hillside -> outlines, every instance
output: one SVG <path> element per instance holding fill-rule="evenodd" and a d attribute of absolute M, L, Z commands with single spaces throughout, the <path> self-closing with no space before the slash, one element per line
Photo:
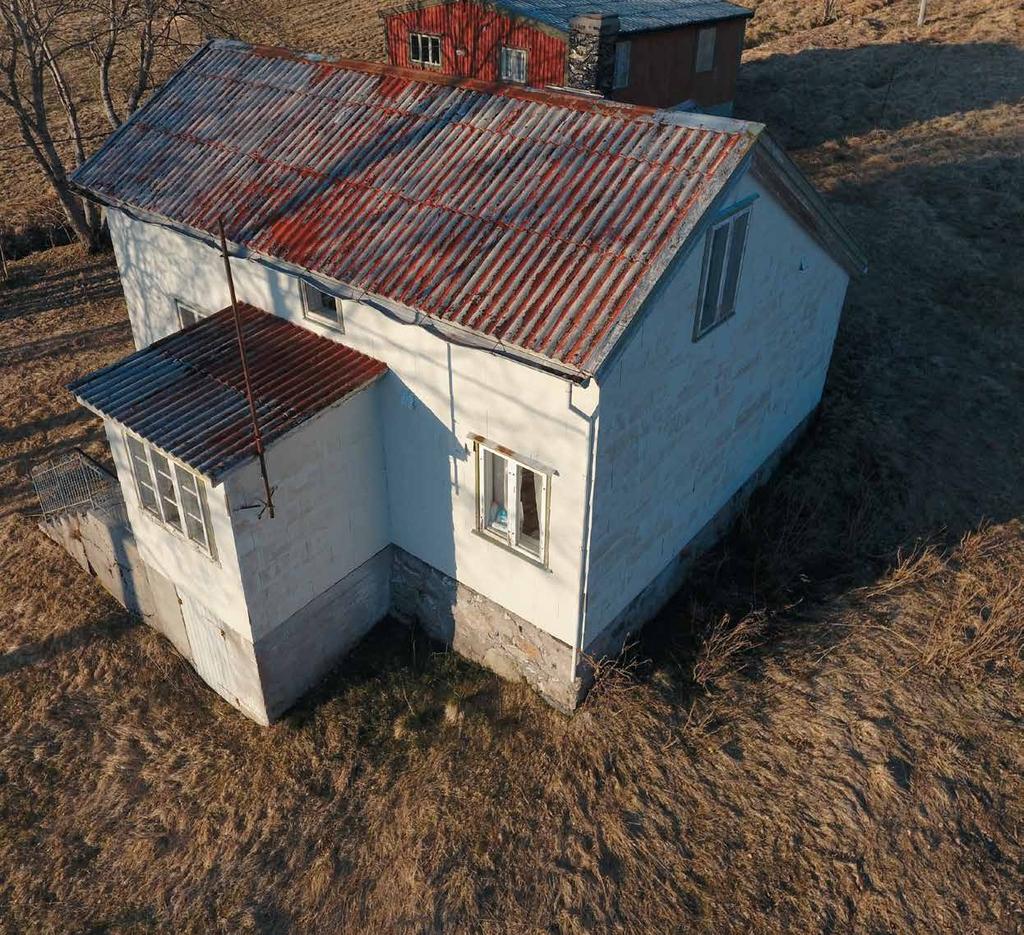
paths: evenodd
<path fill-rule="evenodd" d="M 1019 224 L 1024 212 L 1024 7 L 932 0 L 932 20 L 918 31 L 915 1 L 840 3 L 836 22 L 816 25 L 821 3 L 764 0 L 752 24 L 737 106 L 739 114 L 764 120 L 825 193 L 868 254 L 871 272 L 851 286 L 819 421 L 721 546 L 573 720 L 394 624 L 384 624 L 308 699 L 275 728 L 258 729 L 221 702 L 156 635 L 127 616 L 22 515 L 32 505 L 26 470 L 67 443 L 102 450 L 96 423 L 75 407 L 60 383 L 122 354 L 131 342 L 109 259 L 62 248 L 18 260 L 13 285 L 0 291 L 0 486 L 0 904 L 0 931 L 461 932 L 1020 932 L 1024 927 L 1024 425 L 1024 295 Z M 374 38 L 367 7 L 337 15 L 327 3 L 264 1 L 246 36 L 343 51 Z"/>

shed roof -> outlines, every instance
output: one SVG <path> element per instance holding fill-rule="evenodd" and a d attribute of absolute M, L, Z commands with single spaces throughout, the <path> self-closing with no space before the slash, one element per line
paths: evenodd
<path fill-rule="evenodd" d="M 230 243 L 404 306 L 585 373 L 594 371 L 691 229 L 754 146 L 762 125 L 643 108 L 575 95 L 438 77 L 387 66 L 320 59 L 218 39 L 204 46 L 72 176 L 79 188 L 106 202 L 214 239 L 218 217 L 223 214 Z"/>
<path fill-rule="evenodd" d="M 251 416 L 246 398 L 232 310 L 228 308 L 106 367 L 76 380 L 68 386 L 80 402 L 101 415 L 115 421 L 214 481 L 233 467 L 254 456 Z M 239 308 L 252 389 L 264 443 L 272 442 L 322 410 L 363 389 L 387 371 L 385 363 L 243 303 Z"/>
<path fill-rule="evenodd" d="M 565 33 L 569 31 L 571 19 L 580 15 L 597 13 L 618 15 L 621 33 L 643 32 L 724 20 L 754 16 L 752 10 L 726 0 L 596 0 L 488 0 L 480 1 L 512 14 L 540 22 Z M 430 7 L 455 0 L 415 0 L 411 3 L 381 12 L 384 16 L 413 7 Z"/>

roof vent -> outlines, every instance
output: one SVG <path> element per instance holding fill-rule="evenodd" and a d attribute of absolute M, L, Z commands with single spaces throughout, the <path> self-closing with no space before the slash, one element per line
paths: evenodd
<path fill-rule="evenodd" d="M 614 73 L 615 43 L 620 29 L 619 18 L 616 14 L 586 13 L 571 18 L 566 59 L 567 65 L 566 74 L 567 86 L 577 90 L 607 94 L 611 91 Z"/>

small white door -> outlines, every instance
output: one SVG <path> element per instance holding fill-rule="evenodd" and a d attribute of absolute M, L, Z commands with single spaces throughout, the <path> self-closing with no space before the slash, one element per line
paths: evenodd
<path fill-rule="evenodd" d="M 183 619 L 191 650 L 193 666 L 202 679 L 233 705 L 260 719 L 266 718 L 259 678 L 252 646 L 218 619 L 202 602 L 179 591 Z"/>

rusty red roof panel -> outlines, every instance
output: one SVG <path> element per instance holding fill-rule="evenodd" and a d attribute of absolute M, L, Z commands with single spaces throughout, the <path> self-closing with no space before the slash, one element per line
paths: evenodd
<path fill-rule="evenodd" d="M 255 456 L 251 418 L 245 394 L 233 314 L 230 307 L 68 385 L 80 401 L 215 481 L 235 465 Z M 252 389 L 263 439 L 269 444 L 320 411 L 362 389 L 387 372 L 386 364 L 244 303 L 239 308 Z"/>
<path fill-rule="evenodd" d="M 234 244 L 580 370 L 591 373 L 656 281 L 686 233 L 751 150 L 761 126 L 640 108 L 576 95 L 430 77 L 389 66 L 333 62 L 218 39 L 206 45 L 73 176 L 77 185 L 109 204 L 135 208 L 212 236 L 221 213 Z"/>

